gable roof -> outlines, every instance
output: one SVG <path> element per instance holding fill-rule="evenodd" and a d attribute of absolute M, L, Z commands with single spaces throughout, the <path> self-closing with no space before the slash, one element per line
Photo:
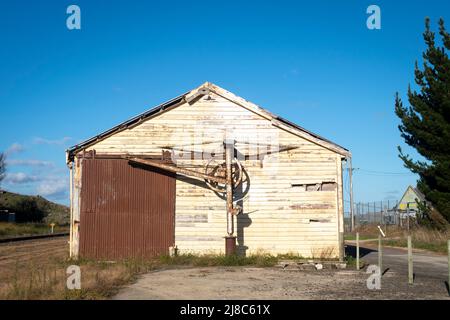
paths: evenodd
<path fill-rule="evenodd" d="M 415 201 L 415 199 L 419 200 L 419 202 L 421 202 L 425 201 L 425 197 L 418 189 L 413 187 L 409 185 L 400 199 L 396 206 L 396 209 L 401 210 L 407 210 L 408 206 L 410 210 L 417 210 L 419 209 L 416 202 Z M 411 201 L 411 196 L 408 200 L 408 194 L 412 196 L 414 200 L 414 201 Z"/>
<path fill-rule="evenodd" d="M 418 189 L 413 187 L 410 184 L 407 189 L 405 191 L 403 195 L 400 199 L 399 203 L 401 203 L 403 199 L 404 199 L 410 189 L 415 195 L 416 195 L 418 200 L 421 201 L 425 201 L 425 197 Z"/>
<path fill-rule="evenodd" d="M 212 92 L 244 108 L 257 114 L 270 121 L 275 126 L 333 151 L 345 157 L 351 157 L 349 150 L 301 127 L 260 107 L 255 104 L 233 94 L 218 86 L 209 82 L 206 82 L 197 88 L 176 97 L 130 119 L 85 141 L 71 147 L 66 150 L 67 162 L 73 160 L 75 154 L 84 149 L 116 133 L 138 124 L 154 116 L 158 115 L 178 106 L 185 103 L 191 103 L 202 96 Z"/>

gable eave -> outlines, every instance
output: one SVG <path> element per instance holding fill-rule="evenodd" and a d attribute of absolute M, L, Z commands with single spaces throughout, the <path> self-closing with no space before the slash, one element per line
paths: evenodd
<path fill-rule="evenodd" d="M 257 114 L 271 121 L 273 125 L 280 127 L 278 124 L 283 124 L 282 128 L 291 133 L 308 140 L 345 157 L 351 158 L 351 154 L 349 150 L 302 127 L 271 112 L 224 89 L 214 84 L 208 82 L 204 84 L 212 91 L 220 96 Z"/>
<path fill-rule="evenodd" d="M 82 142 L 71 147 L 66 150 L 67 156 L 67 161 L 73 160 L 74 155 L 80 151 L 118 132 L 140 123 L 148 118 L 162 113 L 172 106 L 180 104 L 184 102 L 184 97 L 190 92 L 187 92 L 155 107 L 140 114 L 115 126 L 105 131 Z"/>

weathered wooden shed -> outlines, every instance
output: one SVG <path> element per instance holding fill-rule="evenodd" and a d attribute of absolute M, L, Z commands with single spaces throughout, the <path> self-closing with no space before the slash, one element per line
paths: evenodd
<path fill-rule="evenodd" d="M 240 254 L 263 253 L 279 254 L 290 253 L 311 257 L 343 258 L 343 207 L 342 162 L 351 156 L 348 150 L 278 116 L 211 83 L 205 83 L 199 87 L 158 106 L 67 150 L 67 161 L 71 175 L 71 216 L 70 255 L 104 259 L 116 259 L 169 253 L 172 248 L 180 253 L 225 253 L 225 241 Z"/>

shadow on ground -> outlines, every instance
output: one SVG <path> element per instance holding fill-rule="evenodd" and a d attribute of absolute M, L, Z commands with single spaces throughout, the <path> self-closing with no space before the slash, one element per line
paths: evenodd
<path fill-rule="evenodd" d="M 345 254 L 354 258 L 356 258 L 356 246 L 347 244 L 345 246 Z M 360 247 L 359 253 L 361 258 L 367 255 L 372 252 L 376 252 L 376 250 L 373 250 L 368 248 Z"/>

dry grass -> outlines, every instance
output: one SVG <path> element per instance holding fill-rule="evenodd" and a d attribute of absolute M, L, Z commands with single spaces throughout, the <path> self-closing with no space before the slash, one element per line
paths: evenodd
<path fill-rule="evenodd" d="M 432 229 L 427 227 L 417 226 L 412 227 L 409 232 L 405 228 L 401 228 L 397 226 L 387 226 L 384 230 L 388 239 L 384 240 L 384 244 L 390 246 L 407 247 L 407 236 L 411 234 L 414 248 L 422 249 L 442 253 L 447 252 L 447 241 L 450 240 L 450 230 L 441 231 L 436 229 Z M 364 225 L 356 229 L 355 232 L 359 232 L 360 236 L 360 239 L 370 239 L 377 238 L 380 234 L 376 225 Z M 354 233 L 347 235 L 347 238 L 354 238 Z"/>
<path fill-rule="evenodd" d="M 134 261 L 128 260 L 115 263 L 111 263 L 97 262 L 85 260 L 72 261 L 68 260 L 56 260 L 52 263 L 48 263 L 43 266 L 31 262 L 24 265 L 17 265 L 5 282 L 0 285 L 0 299 L 28 300 L 39 299 L 59 300 L 64 299 L 106 299 L 115 293 L 121 286 L 130 282 L 140 273 L 152 270 L 157 266 L 149 261 Z M 80 266 L 81 272 L 81 290 L 67 290 L 66 285 L 67 277 L 66 270 L 69 265 L 76 265 Z"/>
<path fill-rule="evenodd" d="M 335 259 L 336 254 L 335 253 L 335 248 L 333 247 L 328 247 L 324 248 L 313 248 L 311 251 L 311 257 L 314 259 L 324 260 L 328 260 Z"/>
<path fill-rule="evenodd" d="M 16 236 L 20 236 L 42 234 L 47 234 L 51 232 L 51 229 L 49 225 L 42 223 L 20 223 L 0 222 L 0 238 L 4 238 Z M 57 226 L 57 224 L 54 228 L 54 233 L 64 232 L 68 232 L 68 226 Z"/>
<path fill-rule="evenodd" d="M 280 258 L 287 259 L 288 255 L 279 256 L 275 256 L 268 254 L 258 254 L 246 256 L 231 255 L 231 256 L 209 254 L 203 255 L 183 254 L 185 255 L 173 256 L 160 256 L 159 261 L 164 265 L 178 265 L 201 266 L 247 266 L 249 265 L 259 267 L 270 267 L 276 265 L 276 264 Z"/>

